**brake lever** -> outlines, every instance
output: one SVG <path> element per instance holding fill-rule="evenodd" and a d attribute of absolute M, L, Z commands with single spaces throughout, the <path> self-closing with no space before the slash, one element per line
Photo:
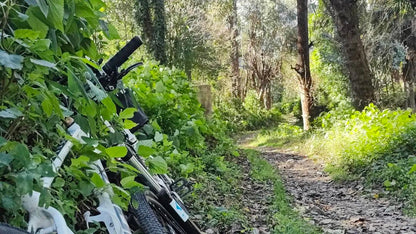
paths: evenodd
<path fill-rule="evenodd" d="M 143 62 L 139 62 L 137 63 L 136 63 L 132 65 L 127 68 L 120 71 L 120 73 L 119 73 L 117 78 L 118 80 L 123 78 L 125 76 L 131 71 L 137 67 L 140 66 L 144 65 L 143 64 Z"/>

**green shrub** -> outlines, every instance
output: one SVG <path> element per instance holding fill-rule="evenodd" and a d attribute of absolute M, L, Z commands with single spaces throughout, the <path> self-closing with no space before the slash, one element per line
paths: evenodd
<path fill-rule="evenodd" d="M 414 140 L 416 137 L 416 115 L 410 110 L 381 110 L 371 104 L 361 112 L 354 112 L 347 118 L 348 114 L 329 116 L 329 114 L 320 121 L 327 123 L 325 129 L 315 133 L 314 137 L 308 140 L 306 144 L 311 144 L 312 153 L 326 155 L 322 158 L 327 164 L 327 170 L 331 173 L 334 178 L 343 179 L 350 179 L 360 177 L 364 177 L 371 186 L 380 187 L 384 187 L 388 193 L 395 193 L 406 199 L 409 205 L 415 206 L 416 182 L 416 156 L 416 144 Z"/>
<path fill-rule="evenodd" d="M 234 132 L 238 131 L 249 130 L 253 130 L 275 126 L 282 121 L 282 117 L 280 112 L 277 107 L 273 107 L 269 110 L 264 109 L 259 102 L 254 91 L 250 91 L 247 96 L 244 102 L 238 99 L 232 99 L 224 100 L 218 104 L 215 108 L 214 114 L 214 118 L 221 119 L 226 123 L 226 127 Z"/>

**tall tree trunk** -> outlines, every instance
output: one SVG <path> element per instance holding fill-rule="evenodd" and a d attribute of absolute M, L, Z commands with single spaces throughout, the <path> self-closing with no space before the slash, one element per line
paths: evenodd
<path fill-rule="evenodd" d="M 357 5 L 357 0 L 324 0 L 326 7 L 331 14 L 336 27 L 340 42 L 342 46 L 342 51 L 346 61 L 346 69 L 347 67 L 352 92 L 353 104 L 356 109 L 361 110 L 375 99 L 374 94 L 374 88 L 372 82 L 374 78 L 370 70 L 360 35 L 359 24 L 359 19 Z"/>
<path fill-rule="evenodd" d="M 151 9 L 148 0 L 137 0 L 135 5 L 136 7 L 136 21 L 142 30 L 142 37 L 145 41 L 146 45 L 146 47 L 150 49 L 153 48 L 152 42 L 153 44 L 153 22 L 151 16 Z"/>
<path fill-rule="evenodd" d="M 138 24 L 142 29 L 142 36 L 146 43 L 146 47 L 149 53 L 153 54 L 154 58 L 162 64 L 166 64 L 167 60 L 166 51 L 166 41 L 165 37 L 166 33 L 165 10 L 164 0 L 152 0 L 150 5 L 149 0 L 137 0 L 136 8 L 136 20 Z"/>
<path fill-rule="evenodd" d="M 239 49 L 239 44 L 237 39 L 239 34 L 238 28 L 237 25 L 238 20 L 237 19 L 237 0 L 232 0 L 232 5 L 233 3 L 231 14 L 229 18 L 229 27 L 231 35 L 231 52 L 230 56 L 231 64 L 232 88 L 232 91 L 233 97 L 241 99 L 242 95 L 241 94 L 241 82 L 239 66 L 239 60 L 240 56 Z"/>
<path fill-rule="evenodd" d="M 298 53 L 298 60 L 295 69 L 299 76 L 300 92 L 301 97 L 303 125 L 304 130 L 310 130 L 310 111 L 312 103 L 312 98 L 310 92 L 311 90 L 312 80 L 310 72 L 309 54 L 308 37 L 308 17 L 307 0 L 297 0 L 297 11 L 298 33 L 297 45 Z"/>
<path fill-rule="evenodd" d="M 407 98 L 408 98 L 407 102 L 408 106 L 414 110 L 416 110 L 415 95 L 414 89 L 414 85 L 416 78 L 416 19 L 413 18 L 407 22 L 404 27 L 402 34 L 403 41 L 407 48 L 406 63 L 403 67 L 403 80 L 405 84 L 406 88 Z"/>
<path fill-rule="evenodd" d="M 154 8 L 154 18 L 155 16 L 154 23 L 154 55 L 156 59 L 157 60 L 162 64 L 166 64 L 167 60 L 166 51 L 166 41 L 165 36 L 166 32 L 165 11 L 165 9 L 164 0 L 153 0 Z"/>

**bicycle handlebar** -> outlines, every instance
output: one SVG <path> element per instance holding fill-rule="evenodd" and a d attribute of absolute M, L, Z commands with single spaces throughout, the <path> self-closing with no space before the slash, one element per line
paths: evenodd
<path fill-rule="evenodd" d="M 111 58 L 109 60 L 103 67 L 104 72 L 108 75 L 111 76 L 113 72 L 117 71 L 117 68 L 122 65 L 135 50 L 142 45 L 142 43 L 141 39 L 137 36 L 135 36 L 116 54 Z"/>

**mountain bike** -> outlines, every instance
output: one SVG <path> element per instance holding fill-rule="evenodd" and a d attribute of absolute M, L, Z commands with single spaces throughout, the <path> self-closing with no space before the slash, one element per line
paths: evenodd
<path fill-rule="evenodd" d="M 124 141 L 121 145 L 127 148 L 127 154 L 118 161 L 132 165 L 139 172 L 135 180 L 144 185 L 146 189 L 131 194 L 131 203 L 128 210 L 124 211 L 111 201 L 112 190 L 109 182 L 119 183 L 117 176 L 108 175 L 103 161 L 97 160 L 89 164 L 91 172 L 99 175 L 106 185 L 103 189 L 97 189 L 95 193 L 99 205 L 93 211 L 87 211 L 82 215 L 88 227 L 91 223 L 102 224 L 109 234 L 126 234 L 135 232 L 152 233 L 201 233 L 196 224 L 190 219 L 190 215 L 181 198 L 192 190 L 192 185 L 186 180 L 182 178 L 175 181 L 167 175 L 152 175 L 149 171 L 143 158 L 136 152 L 138 141 L 134 133 L 148 122 L 148 118 L 141 108 L 135 105 L 134 99 L 130 90 L 123 87 L 122 78 L 135 68 L 143 64 L 136 63 L 123 70 L 119 71 L 120 66 L 124 63 L 135 50 L 141 46 L 142 42 L 137 35 L 129 42 L 100 69 L 91 67 L 103 89 L 107 92 L 119 90 L 116 95 L 119 104 L 117 107 L 118 113 L 127 108 L 137 108 L 130 120 L 137 124 L 133 129 L 123 129 Z M 31 195 L 25 195 L 22 199 L 23 206 L 29 215 L 28 225 L 28 233 L 48 233 L 69 234 L 74 233 L 67 225 L 63 216 L 58 210 L 50 206 L 46 207 L 39 206 L 39 192 L 33 191 Z M 59 170 L 75 143 L 83 143 L 88 134 L 82 130 L 79 124 L 71 118 L 65 118 L 65 124 L 71 139 L 64 142 L 58 147 L 56 156 L 52 163 L 52 167 L 55 172 Z M 17 234 L 27 232 L 9 226 L 5 224 L 0 224 L 0 233 Z M 43 177 L 42 181 L 44 188 L 50 188 L 55 177 Z M 110 132 L 114 132 L 115 128 L 106 120 L 105 124 Z M 97 148 L 95 153 L 100 153 Z"/>

